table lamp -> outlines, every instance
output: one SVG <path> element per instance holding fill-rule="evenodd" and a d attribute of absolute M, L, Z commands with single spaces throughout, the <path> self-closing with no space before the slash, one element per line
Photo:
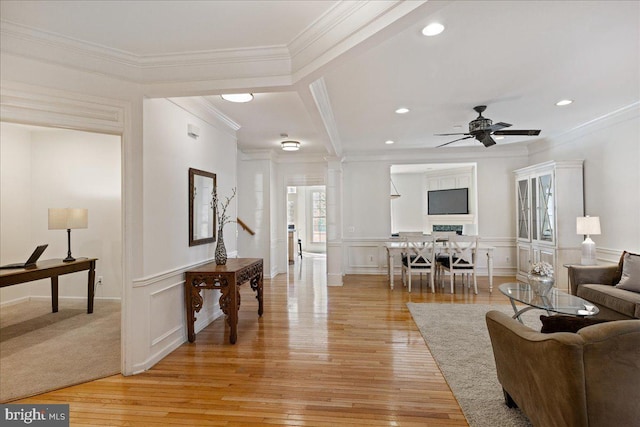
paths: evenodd
<path fill-rule="evenodd" d="M 68 262 L 75 261 L 71 254 L 71 241 L 70 239 L 71 229 L 86 229 L 88 226 L 88 209 L 80 208 L 48 208 L 48 229 L 66 229 L 68 236 L 68 255 L 62 262 Z"/>
<path fill-rule="evenodd" d="M 599 217 L 594 217 L 586 216 L 577 218 L 577 234 L 586 235 L 586 237 L 582 244 L 582 248 L 581 265 L 596 265 L 596 246 L 592 239 L 591 241 L 590 235 L 600 235 L 601 231 Z"/>

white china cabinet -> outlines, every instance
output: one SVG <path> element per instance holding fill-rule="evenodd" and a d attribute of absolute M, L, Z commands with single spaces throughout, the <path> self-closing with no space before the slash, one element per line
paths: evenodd
<path fill-rule="evenodd" d="M 517 258 L 517 279 L 526 282 L 531 265 L 536 262 L 545 261 L 553 266 L 555 279 L 557 288 L 568 292 L 568 276 L 562 265 L 580 262 L 582 236 L 576 235 L 576 218 L 584 215 L 583 186 L 583 160 L 574 160 L 570 161 L 551 161 L 515 170 Z"/>

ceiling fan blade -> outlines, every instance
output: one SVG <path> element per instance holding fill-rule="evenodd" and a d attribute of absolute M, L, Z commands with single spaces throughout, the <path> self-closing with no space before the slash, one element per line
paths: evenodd
<path fill-rule="evenodd" d="M 515 130 L 500 130 L 493 132 L 494 135 L 515 136 L 535 136 L 539 135 L 541 131 L 539 130 L 517 130 L 513 129 Z"/>
<path fill-rule="evenodd" d="M 474 137 L 471 135 L 469 135 L 446 143 L 438 146 L 436 148 L 442 147 L 453 143 L 456 142 L 467 139 L 472 138 Z"/>
<path fill-rule="evenodd" d="M 463 135 L 471 135 L 468 133 L 446 133 L 444 134 L 433 134 L 436 136 L 446 136 Z"/>
<path fill-rule="evenodd" d="M 488 127 L 487 130 L 491 131 L 491 132 L 508 127 L 512 126 L 511 124 L 503 122 L 498 122 Z"/>
<path fill-rule="evenodd" d="M 482 143 L 485 147 L 489 147 L 496 144 L 495 140 L 491 139 L 491 134 L 488 132 L 484 132 L 476 136 L 476 139 Z"/>

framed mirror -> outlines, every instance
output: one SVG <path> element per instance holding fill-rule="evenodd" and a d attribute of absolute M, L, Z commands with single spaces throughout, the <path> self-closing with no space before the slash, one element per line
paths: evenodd
<path fill-rule="evenodd" d="M 215 213 L 213 203 L 213 194 L 216 187 L 216 174 L 192 168 L 189 169 L 189 246 L 211 243 L 215 241 L 215 232 L 216 226 Z"/>

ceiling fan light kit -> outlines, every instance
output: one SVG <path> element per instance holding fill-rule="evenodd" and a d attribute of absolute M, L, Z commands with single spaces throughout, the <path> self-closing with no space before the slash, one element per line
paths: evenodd
<path fill-rule="evenodd" d="M 444 136 L 463 135 L 461 138 L 442 144 L 436 147 L 442 147 L 466 139 L 474 138 L 480 142 L 486 147 L 497 145 L 492 136 L 535 136 L 539 135 L 540 131 L 531 129 L 527 130 L 502 130 L 513 125 L 503 122 L 493 124 L 492 120 L 481 115 L 488 108 L 484 105 L 474 107 L 474 110 L 478 113 L 478 117 L 469 123 L 469 132 L 463 133 L 436 134 L 436 136 Z"/>

